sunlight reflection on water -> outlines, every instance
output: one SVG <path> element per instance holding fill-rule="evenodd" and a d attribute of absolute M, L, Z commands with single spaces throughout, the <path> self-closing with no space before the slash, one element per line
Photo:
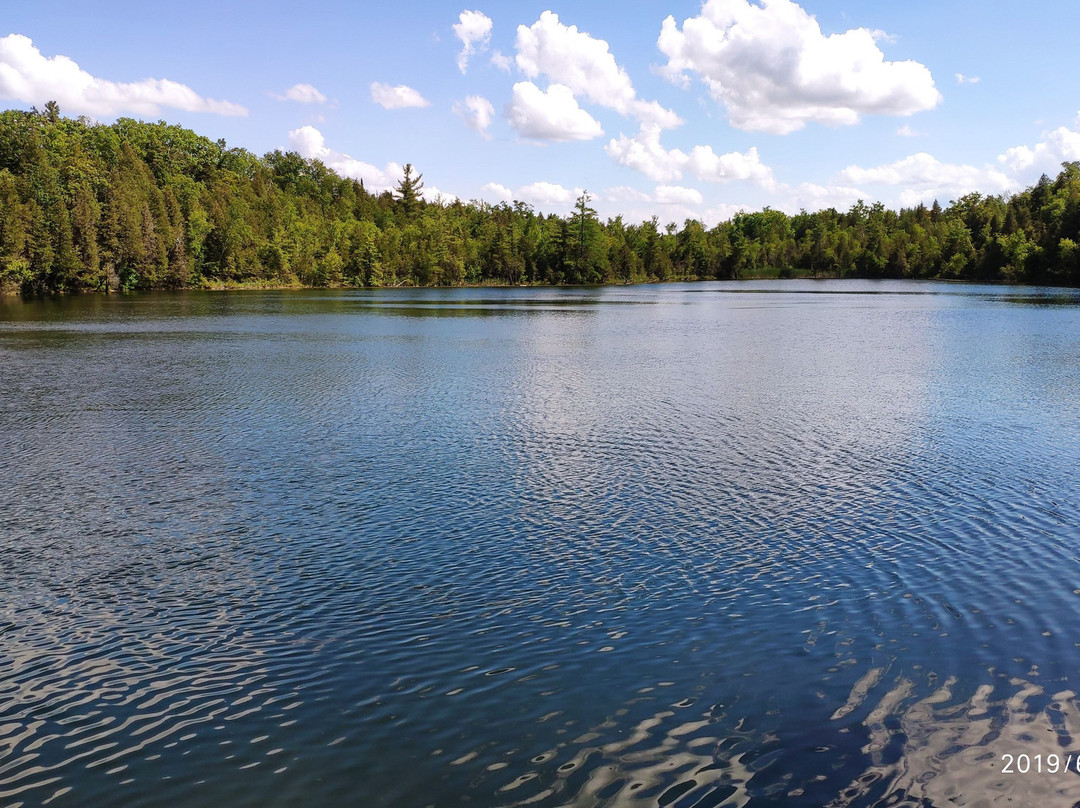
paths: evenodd
<path fill-rule="evenodd" d="M 1080 400 L 1080 298 L 1072 292 L 912 283 L 780 282 L 579 289 L 410 290 L 156 295 L 0 303 L 0 485 L 8 494 L 0 509 L 0 805 L 283 805 L 362 801 L 369 805 L 769 805 L 1072 804 L 1080 800 L 1075 759 L 1080 653 L 1075 646 Z M 1006 755 L 1072 754 L 1072 773 L 1005 774 Z"/>

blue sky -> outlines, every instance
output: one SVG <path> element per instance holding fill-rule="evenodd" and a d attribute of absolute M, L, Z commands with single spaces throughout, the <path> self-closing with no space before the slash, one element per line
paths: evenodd
<path fill-rule="evenodd" d="M 0 102 L 20 109 L 57 99 L 63 112 L 109 122 L 122 115 L 175 122 L 260 154 L 276 148 L 297 150 L 377 189 L 393 185 L 407 161 L 423 172 L 429 196 L 528 202 L 546 212 L 567 213 L 583 188 L 601 215 L 678 222 L 693 215 L 712 225 L 741 208 L 847 208 L 858 198 L 898 207 L 939 199 L 943 204 L 967 192 L 1010 193 L 1058 171 L 1061 160 L 1080 159 L 1080 74 L 1075 65 L 1075 33 L 1080 30 L 1080 3 L 1043 0 L 1018 4 L 865 0 L 730 0 L 613 3 L 285 2 L 85 3 L 41 0 L 6 4 L 0 13 Z"/>

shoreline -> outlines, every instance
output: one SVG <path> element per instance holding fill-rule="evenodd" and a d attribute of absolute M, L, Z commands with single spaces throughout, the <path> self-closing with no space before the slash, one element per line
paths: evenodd
<path fill-rule="evenodd" d="M 238 282 L 234 283 L 213 283 L 189 287 L 102 291 L 94 289 L 27 295 L 17 290 L 0 289 L 0 301 L 22 300 L 27 301 L 61 297 L 99 296 L 104 297 L 167 293 L 202 292 L 273 291 L 328 291 L 351 290 L 359 291 L 449 289 L 547 289 L 625 287 L 682 283 L 692 284 L 713 282 L 734 283 L 757 281 L 888 281 L 904 283 L 929 282 L 962 285 L 1027 288 L 1041 288 L 1071 290 L 1080 288 L 1076 286 L 1014 282 L 999 280 L 978 280 L 951 278 L 887 278 L 850 275 L 840 277 L 795 273 L 785 275 L 775 272 L 754 274 L 736 278 L 677 278 L 665 280 L 654 279 L 628 282 L 611 282 L 591 284 L 552 284 L 540 283 L 528 284 L 490 283 L 447 285 L 423 285 L 403 284 L 391 286 L 356 286 L 344 284 L 321 286 L 309 286 L 298 283 L 271 284 Z"/>

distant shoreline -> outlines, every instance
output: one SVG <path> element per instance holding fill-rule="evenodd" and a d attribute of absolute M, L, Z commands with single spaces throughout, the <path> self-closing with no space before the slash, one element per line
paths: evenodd
<path fill-rule="evenodd" d="M 760 273 L 737 278 L 682 278 L 625 282 L 551 284 L 547 283 L 517 284 L 491 282 L 474 284 L 440 285 L 401 284 L 394 286 L 358 286 L 342 284 L 321 286 L 306 286 L 301 284 L 225 283 L 213 283 L 190 287 L 128 290 L 82 290 L 25 294 L 17 290 L 0 290 L 0 301 L 24 300 L 29 301 L 60 297 L 121 297 L 192 292 L 292 291 L 363 291 L 372 292 L 396 290 L 509 289 L 534 289 L 619 288 L 652 285 L 663 286 L 680 283 L 692 284 L 716 282 L 736 284 L 742 282 L 765 281 L 869 281 L 908 283 L 928 282 L 966 286 L 971 285 L 1024 288 L 1035 287 L 1041 288 L 1076 289 L 1080 287 L 1067 285 L 996 280 L 980 280 L 933 278 L 874 278 L 855 275 L 834 276 L 814 275 L 800 271 L 782 275 L 777 273 Z"/>
<path fill-rule="evenodd" d="M 111 125 L 64 118 L 53 103 L 42 112 L 0 111 L 7 158 L 0 176 L 0 289 L 30 295 L 72 292 L 201 288 L 329 288 L 550 286 L 648 283 L 680 280 L 796 278 L 933 279 L 1080 287 L 1080 162 L 1066 162 L 1055 179 L 1044 175 L 1035 186 L 1005 197 L 970 193 L 944 206 L 936 202 L 894 210 L 860 201 L 846 211 L 828 208 L 791 214 L 772 209 L 737 213 L 720 222 L 600 219 L 586 190 L 560 213 L 538 211 L 529 204 L 425 200 L 422 177 L 409 163 L 396 187 L 374 191 L 299 153 L 274 151 L 261 157 L 178 126 L 121 118 Z"/>

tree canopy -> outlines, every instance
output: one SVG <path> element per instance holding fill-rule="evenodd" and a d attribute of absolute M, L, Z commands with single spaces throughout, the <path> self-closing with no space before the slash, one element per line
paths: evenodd
<path fill-rule="evenodd" d="M 164 122 L 149 123 L 123 118 L 109 125 L 65 118 L 53 101 L 42 110 L 0 112 L 0 291 L 38 293 L 247 285 L 336 286 L 609 283 L 781 275 L 932 278 L 1080 285 L 1080 162 L 1066 162 L 1056 178 L 1044 176 L 1033 187 L 1008 197 L 969 194 L 947 205 L 917 206 L 896 211 L 860 202 L 843 212 L 832 208 L 789 215 L 772 209 L 740 214 L 711 228 L 694 219 L 661 227 L 657 219 L 630 225 L 620 217 L 600 222 L 586 192 L 565 216 L 539 214 L 530 205 L 424 201 L 422 176 L 408 163 L 395 190 L 376 193 L 295 152 L 275 151 L 261 157 Z"/>

